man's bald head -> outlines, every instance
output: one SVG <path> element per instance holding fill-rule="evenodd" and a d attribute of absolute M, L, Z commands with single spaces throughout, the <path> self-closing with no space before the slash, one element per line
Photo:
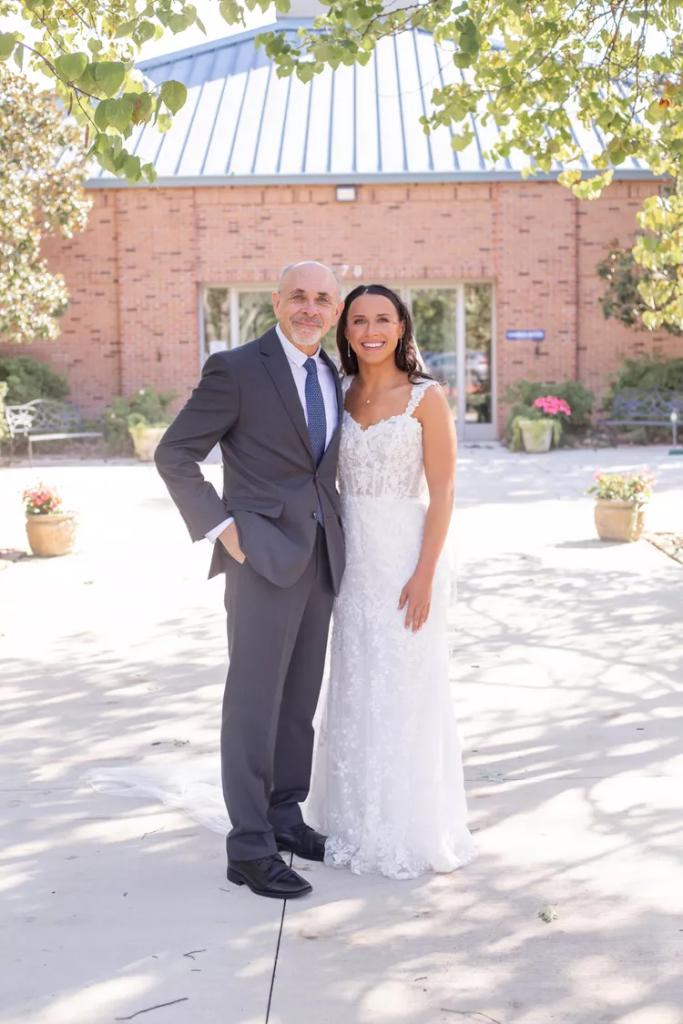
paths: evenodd
<path fill-rule="evenodd" d="M 317 275 L 322 273 L 330 276 L 334 282 L 336 287 L 337 295 L 341 297 L 341 283 L 337 274 L 332 268 L 321 262 L 313 260 L 305 260 L 288 264 L 281 270 L 278 281 L 278 291 L 282 293 L 283 285 L 291 272 L 300 270 L 311 271 Z"/>

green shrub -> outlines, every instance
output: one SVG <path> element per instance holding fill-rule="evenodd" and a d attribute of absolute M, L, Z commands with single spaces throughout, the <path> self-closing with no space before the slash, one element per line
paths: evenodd
<path fill-rule="evenodd" d="M 517 416 L 536 418 L 538 414 L 537 410 L 532 410 L 533 403 L 536 398 L 547 395 L 553 395 L 566 401 L 572 410 L 570 417 L 561 413 L 557 418 L 562 424 L 562 440 L 571 443 L 572 436 L 576 436 L 590 427 L 594 396 L 584 385 L 577 381 L 570 380 L 560 383 L 539 382 L 522 380 L 508 388 L 505 398 L 511 407 L 504 433 L 510 442 L 514 437 L 513 423 Z"/>
<path fill-rule="evenodd" d="M 110 407 L 106 409 L 103 418 L 103 429 L 108 451 L 119 454 L 131 454 L 133 450 L 128 427 L 137 425 L 156 426 L 164 426 L 171 422 L 171 417 L 167 410 L 168 405 L 176 396 L 176 392 L 159 392 L 152 388 L 142 388 L 135 395 L 128 399 L 121 397 L 115 399 Z"/>
<path fill-rule="evenodd" d="M 636 359 L 626 359 L 616 376 L 611 380 L 609 389 L 603 401 L 603 409 L 611 412 L 612 402 L 615 392 L 630 388 L 646 391 L 672 391 L 683 395 L 683 357 L 668 360 L 646 356 Z"/>
<path fill-rule="evenodd" d="M 59 400 L 65 400 L 69 393 L 69 386 L 66 378 L 54 371 L 44 363 L 29 357 L 21 356 L 17 357 L 0 357 L 0 382 L 6 382 L 8 386 L 5 403 L 9 405 L 23 404 L 38 398 L 49 398 Z"/>

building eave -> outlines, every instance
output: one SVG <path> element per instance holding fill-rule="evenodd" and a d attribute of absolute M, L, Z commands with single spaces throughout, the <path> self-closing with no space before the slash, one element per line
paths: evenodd
<path fill-rule="evenodd" d="M 320 175 L 310 174 L 288 175 L 254 175 L 240 176 L 234 175 L 171 177 L 159 177 L 153 184 L 142 182 L 132 185 L 122 179 L 113 177 L 87 179 L 85 185 L 86 189 L 141 189 L 243 186 L 253 187 L 286 186 L 384 185 L 395 184 L 442 184 L 473 183 L 484 184 L 500 182 L 523 182 L 527 184 L 555 182 L 561 172 L 539 173 L 524 178 L 518 171 L 502 170 L 489 172 L 457 171 L 450 173 L 383 173 Z M 637 180 L 659 182 L 668 180 L 667 176 L 657 176 L 645 169 L 616 169 L 613 179 L 631 181 Z M 584 172 L 584 178 L 590 178 L 599 172 Z"/>

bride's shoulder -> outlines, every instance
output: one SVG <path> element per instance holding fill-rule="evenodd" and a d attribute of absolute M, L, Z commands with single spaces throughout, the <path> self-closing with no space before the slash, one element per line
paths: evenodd
<path fill-rule="evenodd" d="M 423 403 L 425 407 L 440 403 L 446 400 L 443 388 L 439 381 L 432 378 L 422 378 L 412 383 L 411 397 L 409 402 L 410 412 L 415 412 Z M 431 397 L 426 398 L 427 394 Z"/>

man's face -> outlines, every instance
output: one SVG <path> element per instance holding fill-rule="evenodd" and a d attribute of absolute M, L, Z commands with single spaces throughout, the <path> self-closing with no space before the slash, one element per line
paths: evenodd
<path fill-rule="evenodd" d="M 292 268 L 282 280 L 279 291 L 272 295 L 274 312 L 284 334 L 296 346 L 308 352 L 314 351 L 327 331 L 336 324 L 343 306 L 337 283 L 331 272 L 319 263 L 303 263 Z"/>

